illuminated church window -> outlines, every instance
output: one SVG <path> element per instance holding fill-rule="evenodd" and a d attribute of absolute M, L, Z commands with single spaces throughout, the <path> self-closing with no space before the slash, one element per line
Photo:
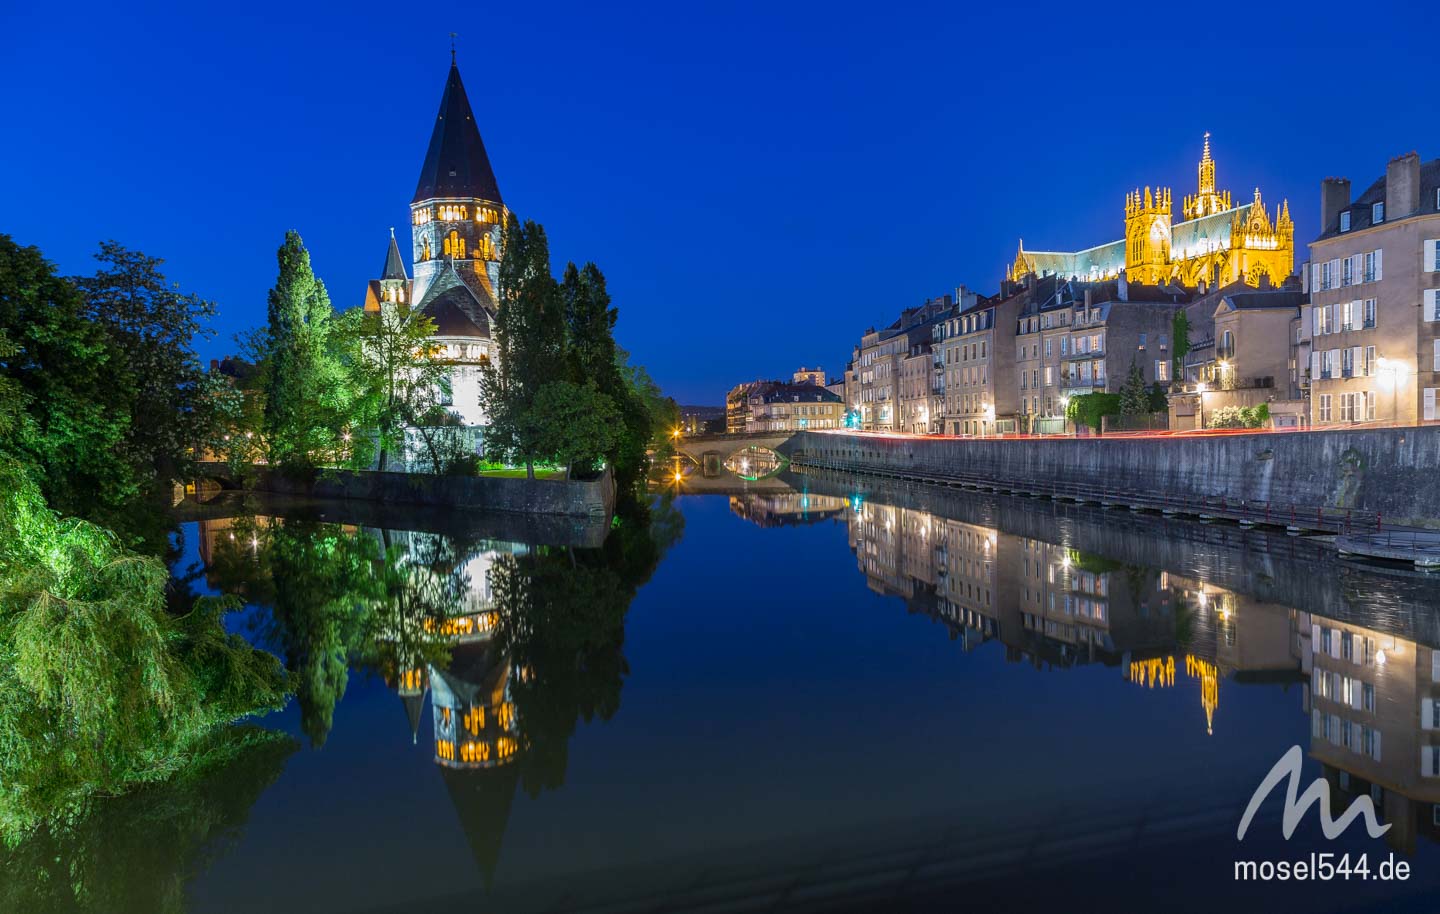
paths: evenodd
<path fill-rule="evenodd" d="M 494 247 L 490 235 L 487 233 L 481 235 L 479 241 L 479 252 L 482 259 L 489 260 L 494 259 Z"/>
<path fill-rule="evenodd" d="M 487 207 L 482 207 L 477 209 L 476 214 L 476 221 L 484 223 L 497 224 L 499 221 L 497 212 L 493 208 Z"/>
<path fill-rule="evenodd" d="M 457 231 L 452 230 L 443 240 L 443 253 L 448 256 L 455 258 L 465 258 L 466 254 L 466 240 L 459 235 Z"/>

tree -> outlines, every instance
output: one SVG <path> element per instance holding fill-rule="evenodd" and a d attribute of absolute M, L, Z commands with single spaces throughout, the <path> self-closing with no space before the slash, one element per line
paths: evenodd
<path fill-rule="evenodd" d="M 533 436 L 534 426 L 525 420 L 541 387 L 562 368 L 565 342 L 565 330 L 562 295 L 550 271 L 548 244 L 543 227 L 532 221 L 520 222 L 512 215 L 506 224 L 499 281 L 499 304 L 495 325 L 496 350 L 499 370 L 493 364 L 482 366 L 482 398 L 491 422 L 485 433 L 488 451 L 526 463 L 528 477 L 534 479 L 534 463 L 539 453 Z"/>
<path fill-rule="evenodd" d="M 49 821 L 74 821 L 96 796 L 121 794 L 141 784 L 168 781 L 197 758 L 216 729 L 251 714 L 276 709 L 283 703 L 285 679 L 275 658 L 225 630 L 221 614 L 239 603 L 211 598 L 198 600 L 187 613 L 172 612 L 166 604 L 168 573 L 160 560 L 125 550 L 108 531 L 82 521 L 63 520 L 46 506 L 38 489 L 17 462 L 0 459 L 0 835 L 10 842 Z"/>
<path fill-rule="evenodd" d="M 13 422 L 7 445 L 16 457 L 35 471 L 33 477 L 48 501 L 62 512 L 91 519 L 109 518 L 141 491 L 133 466 L 122 456 L 131 421 L 125 403 L 108 382 L 108 364 L 113 354 L 103 329 L 85 318 L 86 306 L 78 288 L 62 278 L 36 247 L 19 247 L 8 235 L 0 235 L 0 331 L 8 340 L 8 355 L 0 356 L 0 373 L 12 388 L 12 403 L 23 404 L 26 420 Z"/>
<path fill-rule="evenodd" d="M 1175 312 L 1172 322 L 1172 352 L 1174 367 L 1172 374 L 1172 382 L 1177 384 L 1184 381 L 1184 359 L 1190 350 L 1189 327 L 1188 315 L 1185 309 L 1181 308 Z"/>
<path fill-rule="evenodd" d="M 403 449 L 406 429 L 438 421 L 435 415 L 442 393 L 450 391 L 450 366 L 442 360 L 443 347 L 434 340 L 435 324 L 426 314 L 413 312 L 408 304 L 395 303 L 376 311 L 353 310 L 340 318 L 337 336 L 347 383 L 356 402 L 355 419 L 363 428 L 375 430 L 379 470 L 388 470 L 390 453 Z M 369 454 L 356 454 L 366 462 Z"/>
<path fill-rule="evenodd" d="M 582 385 L 563 380 L 549 382 L 540 389 L 527 415 L 527 422 L 533 426 L 529 434 L 535 442 L 537 452 L 547 459 L 568 466 L 567 475 L 574 478 L 577 471 L 588 474 L 613 451 L 620 435 L 621 414 L 611 397 L 599 391 L 593 381 Z"/>
<path fill-rule="evenodd" d="M 215 314 L 215 304 L 192 294 L 182 294 L 159 270 L 164 261 L 106 240 L 94 258 L 102 265 L 94 275 L 72 280 L 84 298 L 84 316 L 103 330 L 108 355 L 104 375 L 114 401 L 130 418 L 119 452 L 142 480 L 153 479 L 157 473 L 169 474 L 185 463 L 212 421 L 203 392 L 204 373 L 192 348 L 195 338 L 210 335 L 204 324 Z"/>
<path fill-rule="evenodd" d="M 1072 396 L 1066 407 L 1066 416 L 1073 424 L 1086 426 L 1098 432 L 1101 430 L 1104 416 L 1117 414 L 1120 409 L 1120 397 L 1116 394 L 1097 392 Z"/>
<path fill-rule="evenodd" d="M 267 325 L 258 341 L 265 398 L 265 436 L 272 463 L 294 470 L 312 469 L 323 455 L 338 453 L 343 429 L 348 423 L 347 394 L 339 361 L 333 351 L 334 313 L 324 285 L 313 272 L 309 255 L 298 232 L 289 231 L 277 254 L 279 273 L 275 287 L 269 292 Z"/>
<path fill-rule="evenodd" d="M 1119 393 L 1119 411 L 1121 415 L 1128 416 L 1144 415 L 1150 412 L 1150 396 L 1145 384 L 1142 372 L 1134 357 L 1132 359 L 1127 378 Z"/>

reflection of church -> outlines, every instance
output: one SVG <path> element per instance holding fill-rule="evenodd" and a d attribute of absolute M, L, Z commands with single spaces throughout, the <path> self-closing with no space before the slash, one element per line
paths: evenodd
<path fill-rule="evenodd" d="M 381 278 L 369 282 L 364 307 L 371 312 L 407 303 L 436 322 L 436 340 L 452 366 L 448 408 L 465 427 L 474 429 L 486 423 L 479 399 L 480 367 L 495 359 L 492 330 L 497 308 L 501 235 L 507 213 L 453 54 L 439 109 L 410 209 L 414 279 L 409 278 L 393 228 Z"/>
<path fill-rule="evenodd" d="M 1294 226 L 1285 200 L 1271 219 L 1256 188 L 1253 202 L 1233 206 L 1229 191 L 1218 191 L 1208 132 L 1199 166 L 1197 192 L 1183 199 L 1183 221 L 1173 223 L 1171 189 L 1145 187 L 1126 194 L 1124 239 L 1075 252 L 1026 251 L 1022 242 L 1006 278 L 1018 282 L 1028 275 L 1095 280 L 1116 278 L 1123 269 L 1129 281 L 1155 285 L 1176 282 L 1193 288 L 1203 283 L 1213 287 L 1239 281 L 1258 286 L 1264 276 L 1277 285 L 1292 273 L 1294 260 Z"/>

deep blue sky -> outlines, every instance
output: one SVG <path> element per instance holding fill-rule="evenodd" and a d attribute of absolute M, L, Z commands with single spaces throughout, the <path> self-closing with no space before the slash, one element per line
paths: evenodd
<path fill-rule="evenodd" d="M 39 247 L 66 272 L 88 271 L 97 241 L 109 237 L 167 259 L 172 279 L 219 302 L 218 339 L 202 347 L 205 357 L 234 350 L 233 333 L 261 322 L 283 231 L 299 229 L 338 307 L 356 304 L 382 264 L 388 226 L 402 232 L 448 65 L 448 32 L 458 31 L 459 62 L 507 204 L 548 227 L 557 272 L 569 258 L 601 265 L 620 310 L 619 340 L 680 401 L 718 403 L 731 383 L 818 362 L 835 375 L 860 331 L 959 283 L 992 292 L 1021 235 L 1032 248 L 1073 249 L 1121 237 L 1124 193 L 1137 184 L 1171 184 L 1178 199 L 1193 187 L 1202 132 L 1212 131 L 1220 183 L 1244 201 L 1258 183 L 1272 206 L 1288 195 L 1302 242 L 1316 234 L 1319 179 L 1334 173 L 1368 184 L 1392 156 L 1415 148 L 1427 160 L 1440 154 L 1432 11 L 1315 3 L 1280 9 L 1186 4 L 944 5 L 495 3 L 191 4 L 168 9 L 84 2 L 0 5 L 0 79 L 5 111 L 0 146 L 0 230 Z"/>

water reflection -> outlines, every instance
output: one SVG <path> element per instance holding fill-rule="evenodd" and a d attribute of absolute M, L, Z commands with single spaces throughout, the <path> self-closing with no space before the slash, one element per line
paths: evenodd
<path fill-rule="evenodd" d="M 765 527 L 812 516 L 796 505 L 845 505 L 846 510 L 817 512 L 818 518 L 842 518 L 857 566 L 871 591 L 903 599 L 909 612 L 931 618 L 967 651 L 998 641 L 1007 661 L 1053 671 L 1094 664 L 1112 667 L 1139 689 L 1168 689 L 1189 681 L 1199 697 L 1195 723 L 1213 736 L 1225 702 L 1245 700 L 1238 684 L 1296 685 L 1296 709 L 1311 719 L 1310 756 L 1320 762 L 1336 809 L 1367 792 L 1392 828 L 1385 838 L 1395 849 L 1413 854 L 1417 834 L 1440 839 L 1440 653 L 1435 608 L 1440 606 L 1440 581 L 1416 575 L 1393 575 L 1342 563 L 1325 546 L 1232 529 L 1172 524 L 1157 538 L 1155 522 L 1101 511 L 1010 499 L 981 502 L 974 497 L 876 484 L 864 491 L 854 490 L 855 480 L 822 476 L 798 481 L 795 494 L 732 497 L 732 512 Z"/>
<path fill-rule="evenodd" d="M 600 547 L 504 540 L 461 529 L 415 530 L 260 514 L 207 519 L 199 523 L 200 552 L 209 586 L 238 594 L 267 611 L 256 615 L 251 636 L 280 654 L 295 679 L 302 730 L 316 750 L 325 744 L 352 670 L 378 673 L 403 703 L 414 743 L 429 700 L 433 756 L 485 884 L 492 881 L 516 789 L 534 796 L 564 785 L 568 742 L 580 720 L 607 719 L 617 713 L 627 665 L 623 653 L 625 615 L 632 598 L 684 527 L 677 511 L 662 501 L 645 514 L 618 519 Z"/>

